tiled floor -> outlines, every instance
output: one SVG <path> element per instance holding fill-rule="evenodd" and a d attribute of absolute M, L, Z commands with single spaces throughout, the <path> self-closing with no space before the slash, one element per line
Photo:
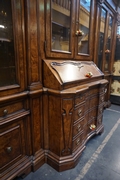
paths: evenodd
<path fill-rule="evenodd" d="M 111 105 L 111 107 L 105 110 L 104 111 L 103 118 L 104 130 L 103 134 L 95 136 L 91 138 L 86 145 L 86 149 L 83 152 L 80 158 L 79 162 L 75 168 L 62 172 L 58 172 L 51 167 L 49 165 L 45 164 L 35 172 L 31 172 L 28 176 L 23 179 L 26 180 L 120 180 L 120 106 L 116 105 Z M 22 178 L 18 178 L 19 180 Z"/>

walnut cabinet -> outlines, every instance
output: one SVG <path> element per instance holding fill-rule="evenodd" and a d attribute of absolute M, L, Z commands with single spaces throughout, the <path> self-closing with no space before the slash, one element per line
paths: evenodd
<path fill-rule="evenodd" d="M 105 103 L 109 101 L 109 88 L 108 81 L 110 82 L 112 64 L 114 55 L 114 43 L 116 23 L 117 5 L 117 0 L 98 0 L 100 1 L 92 0 L 89 1 L 79 0 L 5 0 L 0 2 L 0 95 L 0 179 L 5 180 L 9 179 L 11 180 L 19 176 L 25 176 L 32 171 L 35 171 L 45 163 L 47 163 L 59 171 L 70 169 L 76 165 L 81 154 L 85 147 L 86 142 L 95 134 L 101 133 L 104 128 L 102 122 L 103 110 Z M 101 15 L 105 15 L 105 22 L 102 18 L 102 28 L 100 27 Z M 100 42 L 101 36 L 103 40 L 101 45 Z M 99 55 L 98 49 L 101 50 Z"/>
<path fill-rule="evenodd" d="M 76 165 L 77 161 L 85 147 L 85 145 L 89 138 L 95 134 L 102 133 L 103 129 L 102 118 L 102 114 L 104 106 L 104 100 L 105 94 L 107 90 L 107 80 L 103 79 L 103 74 L 97 67 L 93 62 L 88 61 L 84 62 L 74 61 L 62 61 L 44 60 L 43 65 L 44 74 L 44 78 L 43 82 L 45 87 L 48 95 L 48 99 L 46 107 L 44 107 L 48 115 L 48 119 L 44 119 L 48 122 L 48 139 L 49 149 L 47 157 L 47 163 L 56 169 L 56 170 L 61 171 L 72 168 Z M 93 75 L 92 77 L 86 77 L 87 73 L 87 70 L 91 71 Z M 47 106 L 48 110 L 46 108 Z"/>

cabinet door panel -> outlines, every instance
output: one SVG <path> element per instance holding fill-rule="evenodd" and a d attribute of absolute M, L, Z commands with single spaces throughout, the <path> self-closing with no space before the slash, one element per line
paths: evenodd
<path fill-rule="evenodd" d="M 4 168 L 4 166 L 9 165 L 7 164 L 15 162 L 19 159 L 22 158 L 25 154 L 25 138 L 23 122 L 22 121 L 18 121 L 18 122 L 13 124 L 9 126 L 5 129 L 1 129 L 0 136 L 0 157 L 1 159 L 0 164 L 0 168 Z"/>
<path fill-rule="evenodd" d="M 14 92 L 22 91 L 25 87 L 25 83 L 24 79 L 25 75 L 25 68 L 24 70 L 25 64 L 25 56 L 24 51 L 25 53 L 24 44 L 24 24 L 23 19 L 24 15 L 23 13 L 24 11 L 23 0 L 3 0 L 5 1 L 0 1 L 0 6 L 2 10 L 0 14 L 0 87 L 1 95 L 5 94 L 4 93 L 4 90 L 8 89 L 9 91 L 6 93 L 10 94 Z"/>
<path fill-rule="evenodd" d="M 76 58 L 83 59 L 91 60 L 93 52 L 93 35 L 94 35 L 93 31 L 93 27 L 94 5 L 94 0 L 87 1 L 81 0 L 77 0 L 77 5 L 76 22 L 76 30 L 75 47 L 76 45 L 75 52 Z"/>
<path fill-rule="evenodd" d="M 58 1 L 52 0 L 47 0 L 46 4 L 46 8 L 47 12 L 45 13 L 47 14 L 46 19 L 46 53 L 47 57 L 68 58 L 73 58 L 74 48 L 74 37 L 75 17 L 75 9 L 74 11 L 75 5 L 75 0 L 62 0 Z"/>

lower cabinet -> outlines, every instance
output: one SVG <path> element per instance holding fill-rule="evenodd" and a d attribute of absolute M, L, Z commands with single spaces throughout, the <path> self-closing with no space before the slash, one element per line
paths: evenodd
<path fill-rule="evenodd" d="M 30 153 L 31 155 L 30 134 L 30 124 L 29 117 L 30 111 L 26 109 L 25 110 L 25 106 L 26 102 L 23 100 L 16 103 L 8 103 L 0 107 L 0 160 L 0 179 L 5 180 L 9 179 L 13 179 L 17 176 L 21 175 L 23 176 L 27 174 L 31 171 L 31 160 Z"/>
<path fill-rule="evenodd" d="M 106 86 L 107 82 L 106 80 L 101 80 L 97 86 L 96 83 L 87 83 L 82 90 L 82 86 L 77 87 L 68 89 L 60 92 L 60 91 L 54 93 L 52 90 L 48 89 L 48 100 L 49 98 L 48 107 L 48 121 L 49 127 L 48 125 L 49 141 L 49 149 L 47 159 L 48 164 L 55 168 L 56 170 L 61 171 L 69 169 L 74 167 L 78 161 L 78 159 L 85 147 L 86 142 L 95 134 L 102 133 L 104 128 L 102 122 L 102 116 L 104 104 L 104 98 L 106 90 Z"/>
<path fill-rule="evenodd" d="M 105 100 L 105 95 L 108 82 L 104 77 L 104 75 L 93 62 L 87 61 L 69 61 L 59 60 L 61 61 L 53 60 L 48 60 L 44 59 L 43 62 L 43 74 L 44 92 L 44 98 L 46 103 L 44 107 L 44 122 L 47 128 L 47 134 L 44 134 L 47 140 L 45 143 L 46 151 L 47 163 L 58 171 L 63 171 L 75 167 L 78 161 L 81 154 L 85 148 L 86 142 L 94 135 L 103 132 L 104 128 L 102 122 L 102 116 Z"/>

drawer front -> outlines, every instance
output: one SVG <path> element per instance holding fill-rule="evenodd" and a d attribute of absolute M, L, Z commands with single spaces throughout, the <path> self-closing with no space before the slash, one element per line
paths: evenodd
<path fill-rule="evenodd" d="M 0 168 L 4 168 L 4 166 L 8 165 L 10 163 L 14 163 L 17 159 L 22 157 L 23 154 L 25 154 L 25 138 L 23 129 L 23 124 L 22 119 L 21 121 L 17 121 L 19 122 L 13 124 L 0 132 L 0 155 L 1 159 L 0 164 Z"/>
<path fill-rule="evenodd" d="M 86 95 L 84 94 L 80 94 L 79 96 L 75 97 L 75 106 L 77 106 L 84 102 L 86 97 Z"/>
<path fill-rule="evenodd" d="M 73 126 L 73 137 L 74 137 L 79 134 L 79 133 L 83 131 L 84 119 L 80 121 Z"/>
<path fill-rule="evenodd" d="M 83 106 L 78 107 L 80 108 L 75 109 L 74 114 L 75 114 L 74 117 L 74 121 L 76 121 L 82 118 L 84 114 L 85 108 L 84 104 Z"/>
<path fill-rule="evenodd" d="M 73 140 L 73 151 L 77 150 L 82 144 L 83 142 L 83 133 L 80 134 L 80 135 Z"/>
<path fill-rule="evenodd" d="M 89 113 L 86 113 L 84 117 L 84 125 L 85 127 L 88 123 L 89 119 Z"/>
<path fill-rule="evenodd" d="M 89 113 L 89 121 L 94 120 L 97 116 L 97 108 L 92 109 Z"/>
<path fill-rule="evenodd" d="M 86 99 L 85 106 L 85 111 L 88 111 L 89 110 L 89 106 L 90 102 L 89 99 Z"/>
<path fill-rule="evenodd" d="M 96 89 L 92 89 L 89 91 L 89 95 L 92 96 L 93 96 L 99 93 L 99 89 L 98 88 Z"/>
<path fill-rule="evenodd" d="M 99 101 L 99 96 L 95 96 L 91 98 L 90 101 L 90 108 L 96 107 L 98 105 Z"/>
<path fill-rule="evenodd" d="M 12 114 L 22 110 L 24 109 L 24 102 L 16 102 L 18 103 L 11 104 L 1 107 L 0 108 L 0 119 L 1 119 L 9 115 L 13 115 Z"/>

